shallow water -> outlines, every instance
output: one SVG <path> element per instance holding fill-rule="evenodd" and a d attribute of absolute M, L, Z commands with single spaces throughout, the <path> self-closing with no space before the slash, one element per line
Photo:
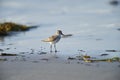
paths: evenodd
<path fill-rule="evenodd" d="M 49 45 L 50 44 L 41 42 L 41 40 L 55 33 L 57 29 L 61 29 L 65 34 L 73 34 L 73 36 L 68 38 L 62 38 L 60 42 L 57 44 L 58 52 L 59 50 L 58 55 L 61 56 L 74 56 L 79 54 L 88 54 L 94 56 L 98 56 L 103 53 L 106 53 L 105 50 L 118 50 L 120 51 L 120 34 L 119 36 L 120 31 L 116 30 L 120 27 L 120 14 L 119 16 L 120 10 L 119 11 L 120 5 L 116 6 L 113 6 L 109 4 L 109 0 L 91 0 L 93 1 L 85 0 L 36 0 L 32 1 L 26 0 L 2 0 L 0 4 L 0 12 L 1 10 L 0 17 L 0 21 L 2 22 L 7 21 L 11 21 L 23 24 L 30 25 L 35 25 L 40 26 L 37 28 L 27 32 L 21 32 L 13 36 L 4 37 L 0 37 L 0 48 L 5 50 L 3 51 L 6 52 L 15 53 L 19 54 L 21 52 L 31 52 L 31 49 L 34 49 L 34 53 L 36 53 L 40 51 L 49 52 Z M 111 57 L 120 56 L 120 52 L 113 52 L 107 54 L 111 54 L 107 57 Z M 77 50 L 84 50 L 87 52 L 81 53 Z M 7 51 L 6 48 L 11 48 Z"/>

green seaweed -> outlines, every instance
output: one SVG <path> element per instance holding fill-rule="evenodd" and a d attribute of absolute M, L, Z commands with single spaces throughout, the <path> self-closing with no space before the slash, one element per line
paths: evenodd
<path fill-rule="evenodd" d="M 95 58 L 97 59 L 92 59 L 92 57 L 90 56 L 85 55 L 83 56 L 75 56 L 80 60 L 82 60 L 86 62 L 120 62 L 120 57 L 115 57 L 102 59 L 99 59 Z"/>
<path fill-rule="evenodd" d="M 34 28 L 29 26 L 28 26 L 20 24 L 19 24 L 12 22 L 3 22 L 5 23 L 0 23 L 0 36 L 4 36 L 9 34 L 9 32 L 10 32 L 17 31 L 15 32 L 22 31 L 27 31 L 32 28 Z"/>

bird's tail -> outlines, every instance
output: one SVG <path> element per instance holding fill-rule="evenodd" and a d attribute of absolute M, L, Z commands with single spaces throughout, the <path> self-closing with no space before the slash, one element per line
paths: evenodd
<path fill-rule="evenodd" d="M 43 42 L 50 42 L 47 40 L 40 40 Z"/>

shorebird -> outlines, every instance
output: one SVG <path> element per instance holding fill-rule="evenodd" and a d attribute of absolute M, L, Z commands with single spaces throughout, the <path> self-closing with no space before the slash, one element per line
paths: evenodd
<path fill-rule="evenodd" d="M 50 52 L 52 52 L 52 45 L 54 45 L 55 52 L 57 52 L 56 45 L 57 41 L 58 43 L 59 41 L 60 40 L 62 35 L 64 35 L 61 30 L 57 30 L 56 34 L 51 36 L 52 37 L 50 37 L 41 41 L 45 42 L 49 42 L 50 44 Z"/>

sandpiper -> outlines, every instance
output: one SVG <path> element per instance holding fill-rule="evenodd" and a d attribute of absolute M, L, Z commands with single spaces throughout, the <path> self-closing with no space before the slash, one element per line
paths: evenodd
<path fill-rule="evenodd" d="M 64 35 L 61 30 L 57 30 L 56 34 L 51 36 L 51 37 L 48 38 L 44 40 L 41 41 L 45 42 L 49 42 L 50 44 L 50 52 L 52 52 L 52 45 L 54 45 L 55 52 L 57 52 L 56 45 L 57 41 L 58 43 L 59 41 L 60 40 L 62 35 Z"/>

